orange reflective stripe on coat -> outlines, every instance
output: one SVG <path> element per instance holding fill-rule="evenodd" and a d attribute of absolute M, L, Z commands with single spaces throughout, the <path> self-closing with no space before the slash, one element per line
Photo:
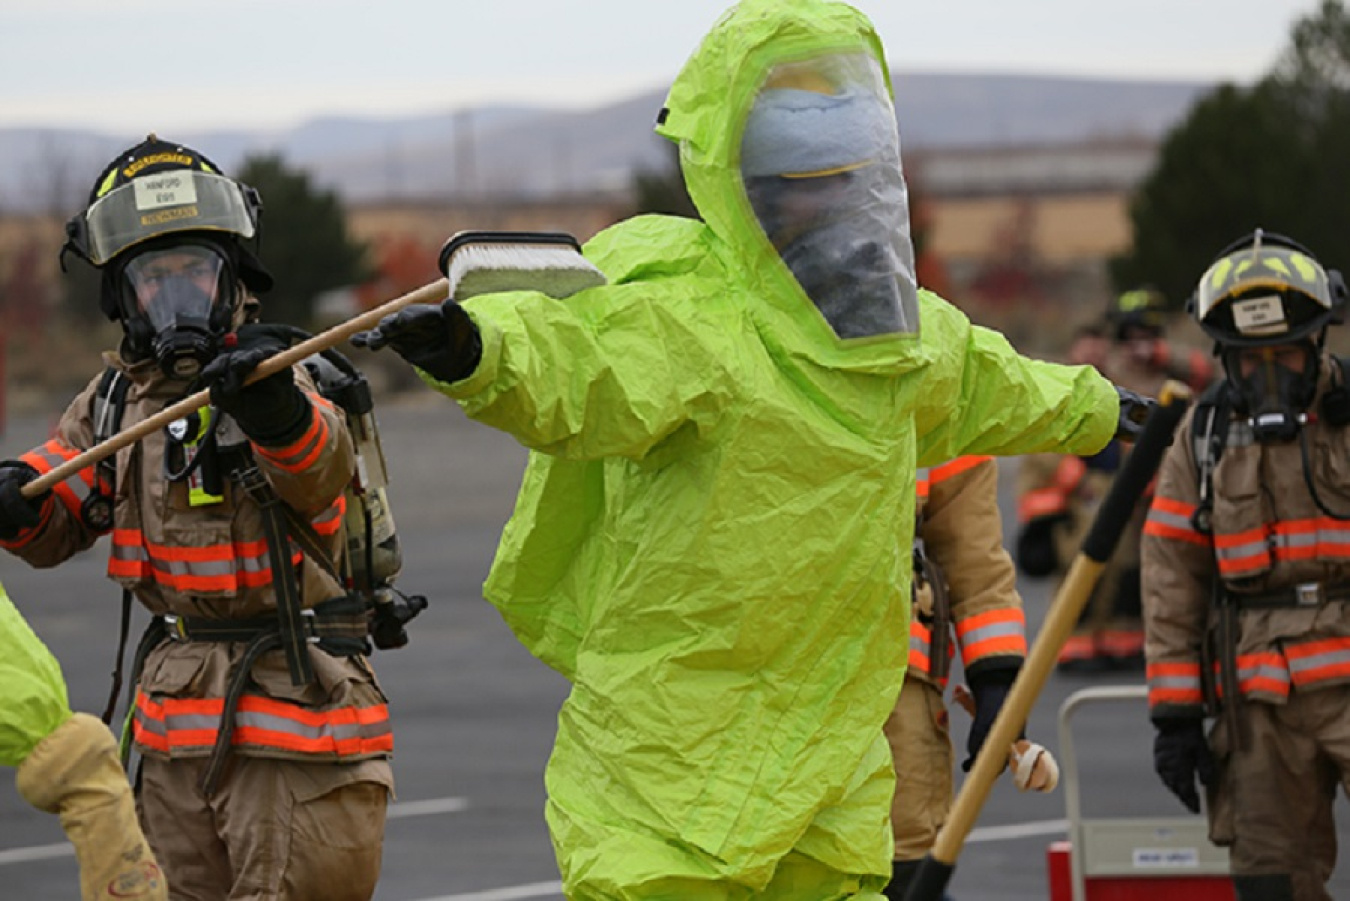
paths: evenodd
<path fill-rule="evenodd" d="M 992 656 L 1013 655 L 1024 657 L 1027 651 L 1024 613 L 1020 607 L 1006 607 L 986 611 L 975 615 L 959 619 L 955 625 L 958 641 L 961 646 L 963 666 L 968 669 L 978 661 Z"/>
<path fill-rule="evenodd" d="M 1087 464 L 1080 456 L 1065 455 L 1059 462 L 1050 485 L 1024 493 L 1018 503 L 1018 520 L 1024 524 L 1036 518 L 1068 512 L 1070 497 L 1079 487 L 1087 473 Z"/>
<path fill-rule="evenodd" d="M 1280 562 L 1307 560 L 1342 561 L 1350 560 L 1350 525 L 1328 517 L 1323 516 L 1309 519 L 1279 521 L 1236 533 L 1215 532 L 1214 539 L 1215 554 L 1221 574 L 1225 577 L 1237 577 L 1268 569 Z"/>
<path fill-rule="evenodd" d="M 931 629 L 915 618 L 910 625 L 908 656 L 908 667 L 927 676 L 932 677 L 931 642 Z M 955 649 L 949 644 L 947 648 L 947 655 L 949 660 L 954 657 Z M 940 680 L 944 686 L 946 679 Z"/>
<path fill-rule="evenodd" d="M 1162 538 L 1183 541 L 1208 547 L 1212 542 L 1210 536 L 1197 530 L 1193 521 L 1198 506 L 1159 495 L 1153 498 L 1144 527 L 1144 534 Z"/>
<path fill-rule="evenodd" d="M 231 744 L 313 755 L 329 755 L 346 759 L 393 751 L 393 739 L 387 704 L 366 707 L 347 707 L 317 711 L 262 696 L 244 694 L 237 704 Z M 194 699 L 165 698 L 157 702 L 138 690 L 133 725 L 134 738 L 140 745 L 165 754 L 192 749 L 209 750 L 215 743 L 224 706 L 222 698 Z"/>
<path fill-rule="evenodd" d="M 109 577 L 150 580 L 180 592 L 216 592 L 231 594 L 247 589 L 270 585 L 273 579 L 271 561 L 266 541 L 232 542 L 196 547 L 171 546 L 147 541 L 142 531 L 131 529 L 114 529 L 112 550 L 107 569 Z M 315 531 L 322 536 L 335 534 L 341 527 L 345 510 L 345 497 L 339 496 L 325 511 L 312 520 Z M 291 563 L 297 566 L 303 562 L 303 553 L 292 545 Z"/>
<path fill-rule="evenodd" d="M 88 466 L 52 487 L 53 493 L 75 517 L 80 518 L 85 500 L 93 493 L 97 478 L 96 466 Z M 32 466 L 41 474 L 46 474 L 57 466 L 77 457 L 80 452 L 59 439 L 53 439 L 41 446 L 22 455 L 19 460 Z M 111 486 L 107 485 L 106 480 L 97 480 L 102 492 L 111 495 Z"/>
<path fill-rule="evenodd" d="M 306 431 L 295 441 L 283 447 L 272 448 L 254 444 L 255 452 L 261 457 L 286 472 L 302 472 L 314 463 L 330 438 L 329 426 L 313 402 L 328 403 L 312 395 L 307 395 L 312 402 L 310 406 L 310 423 Z"/>
<path fill-rule="evenodd" d="M 107 570 L 110 577 L 145 579 L 181 592 L 209 592 L 236 593 L 243 589 L 270 585 L 273 577 L 266 540 L 242 543 L 225 543 L 202 547 L 177 547 L 148 542 L 140 530 L 114 529 L 113 546 Z M 299 565 L 304 557 L 295 549 L 292 558 L 293 565 Z"/>
<path fill-rule="evenodd" d="M 1148 698 L 1150 708 L 1162 705 L 1197 706 L 1204 704 L 1200 663 L 1196 662 L 1150 662 L 1147 666 Z"/>

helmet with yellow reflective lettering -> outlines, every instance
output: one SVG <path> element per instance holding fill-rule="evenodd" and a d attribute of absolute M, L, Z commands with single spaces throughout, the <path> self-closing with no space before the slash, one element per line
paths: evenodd
<path fill-rule="evenodd" d="M 1222 347 L 1255 347 L 1293 343 L 1312 336 L 1320 339 L 1327 325 L 1343 321 L 1346 288 L 1339 272 L 1326 270 L 1306 247 L 1285 236 L 1258 229 L 1226 247 L 1204 273 L 1188 306 L 1201 328 Z"/>
<path fill-rule="evenodd" d="M 67 222 L 64 252 L 72 252 L 103 272 L 100 307 L 109 318 L 121 321 L 125 334 L 124 351 L 132 359 L 154 357 L 169 376 L 190 378 L 215 355 L 220 337 L 231 330 L 244 297 L 239 285 L 255 293 L 270 289 L 273 280 L 254 252 L 262 206 L 256 190 L 223 174 L 215 164 L 193 149 L 150 135 L 141 143 L 119 154 L 101 172 L 90 193 L 87 208 Z"/>

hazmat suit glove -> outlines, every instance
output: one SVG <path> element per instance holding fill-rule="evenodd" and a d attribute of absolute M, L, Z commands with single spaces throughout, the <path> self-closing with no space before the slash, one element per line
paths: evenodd
<path fill-rule="evenodd" d="M 451 298 L 436 306 L 423 304 L 413 305 L 383 317 L 374 329 L 358 333 L 350 339 L 355 346 L 375 350 L 390 347 L 407 361 L 440 382 L 457 382 L 470 375 L 478 366 L 482 353 L 481 338 L 477 327 L 464 309 Z"/>
<path fill-rule="evenodd" d="M 1195 780 L 1208 787 L 1215 777 L 1213 758 L 1203 730 L 1203 721 L 1198 718 L 1175 718 L 1155 718 L 1154 767 L 1166 787 L 1193 813 L 1200 813 L 1200 801 Z"/>
<path fill-rule="evenodd" d="M 212 404 L 231 416 L 250 439 L 261 445 L 279 447 L 298 440 L 310 423 L 311 405 L 296 384 L 291 366 L 246 385 L 245 380 L 264 360 L 288 348 L 295 330 L 288 326 L 246 322 L 224 340 L 225 349 L 202 370 L 201 380 L 209 385 Z"/>
<path fill-rule="evenodd" d="M 1115 385 L 1119 400 L 1119 417 L 1115 439 L 1130 441 L 1136 440 L 1142 431 L 1144 423 L 1152 409 L 1158 405 L 1156 400 L 1139 394 L 1126 388 Z"/>
<path fill-rule="evenodd" d="M 998 667 L 967 675 L 975 708 L 966 746 L 968 755 L 962 766 L 962 772 L 969 772 L 987 739 L 993 724 L 1001 710 L 1018 672 L 1017 667 Z M 1019 730 L 1016 740 L 1026 738 L 1024 725 Z"/>
<path fill-rule="evenodd" d="M 13 540 L 23 529 L 32 528 L 40 523 L 43 508 L 52 495 L 50 491 L 44 492 L 35 497 L 27 498 L 22 495 L 22 487 L 38 477 L 40 473 L 32 466 L 21 461 L 12 460 L 0 462 L 0 539 Z"/>
<path fill-rule="evenodd" d="M 167 901 L 167 884 L 137 820 L 132 790 L 118 756 L 117 742 L 108 728 L 96 718 L 78 712 L 40 741 L 19 765 L 15 782 L 21 797 L 40 810 L 59 815 L 62 828 L 74 847 L 79 865 L 82 901 L 113 901 L 117 899 Z"/>

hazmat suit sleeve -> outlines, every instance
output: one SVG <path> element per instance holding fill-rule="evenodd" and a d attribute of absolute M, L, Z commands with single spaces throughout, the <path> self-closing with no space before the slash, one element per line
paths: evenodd
<path fill-rule="evenodd" d="M 20 530 L 12 540 L 0 541 L 0 545 L 33 566 L 41 568 L 54 566 L 93 545 L 101 533 L 94 532 L 86 526 L 81 515 L 81 507 L 99 478 L 96 466 L 90 466 L 55 486 L 44 506 L 39 524 L 31 528 Z M 92 404 L 99 380 L 97 376 L 63 413 L 53 437 L 42 445 L 23 454 L 18 458 L 43 474 L 92 446 L 94 432 L 91 415 Z M 103 486 L 110 494 L 112 486 Z"/>
<path fill-rule="evenodd" d="M 1119 417 L 1119 399 L 1113 385 L 1090 366 L 1067 366 L 1021 357 L 1000 333 L 971 324 L 959 311 L 929 292 L 920 292 L 923 340 L 930 365 L 924 371 L 924 383 L 916 398 L 916 430 L 920 465 L 931 465 L 966 454 L 1016 455 L 1046 451 L 1092 454 L 1102 449 L 1114 435 Z"/>
<path fill-rule="evenodd" d="M 0 763 L 10 767 L 18 766 L 39 742 L 71 717 L 66 687 L 58 662 L 28 625 L 0 585 L 0 683 L 5 686 L 0 695 Z"/>
<path fill-rule="evenodd" d="M 481 331 L 482 359 L 474 373 L 456 384 L 430 383 L 458 400 L 470 417 L 510 433 L 528 448 L 569 459 L 593 460 L 612 456 L 644 461 L 662 445 L 686 449 L 707 439 L 727 401 L 725 367 L 730 352 L 716 344 L 723 329 L 703 321 L 695 307 L 648 284 L 602 286 L 573 296 L 563 303 L 536 292 L 497 293 L 473 298 L 464 305 Z M 524 340 L 505 341 L 507 334 Z"/>
<path fill-rule="evenodd" d="M 1192 519 L 1199 504 L 1199 483 L 1192 452 L 1193 411 L 1189 412 L 1162 460 L 1156 489 L 1143 532 L 1141 585 L 1150 712 L 1154 717 L 1202 717 L 1205 710 L 1201 678 L 1201 654 L 1214 580 L 1218 578 L 1211 536 L 1198 532 Z"/>

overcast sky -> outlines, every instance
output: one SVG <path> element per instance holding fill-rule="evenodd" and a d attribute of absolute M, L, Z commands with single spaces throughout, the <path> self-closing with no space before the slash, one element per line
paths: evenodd
<path fill-rule="evenodd" d="M 666 85 L 729 1 L 721 0 L 239 0 L 169 4 L 138 0 L 0 0 L 0 125 L 87 126 L 117 133 L 242 126 L 255 129 L 290 124 L 310 116 L 331 113 L 389 115 L 445 111 L 459 106 L 504 101 L 586 107 Z M 898 78 L 906 69 L 1250 82 L 1266 72 L 1287 43 L 1291 23 L 1317 9 L 1318 0 L 857 0 L 876 25 Z"/>

